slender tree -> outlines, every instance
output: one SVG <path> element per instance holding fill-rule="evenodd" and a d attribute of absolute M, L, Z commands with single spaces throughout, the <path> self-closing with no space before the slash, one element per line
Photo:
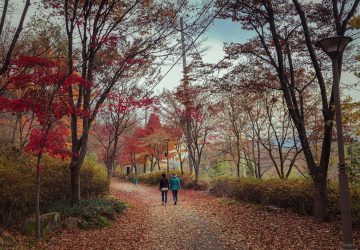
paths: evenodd
<path fill-rule="evenodd" d="M 10 40 L 8 44 L 3 38 L 7 37 L 12 32 L 7 24 L 10 20 L 11 16 L 11 7 L 13 2 L 9 0 L 4 0 L 0 10 L 1 10 L 0 23 L 0 39 L 2 40 L 2 44 L 0 47 L 2 49 L 1 54 L 2 56 L 0 64 L 0 75 L 1 79 L 0 84 L 1 82 L 0 89 L 0 95 L 2 95 L 6 87 L 6 82 L 8 81 L 3 81 L 3 76 L 5 72 L 9 69 L 11 61 L 13 57 L 13 52 L 21 34 L 31 1 L 30 0 L 26 0 L 22 9 L 20 19 Z"/>

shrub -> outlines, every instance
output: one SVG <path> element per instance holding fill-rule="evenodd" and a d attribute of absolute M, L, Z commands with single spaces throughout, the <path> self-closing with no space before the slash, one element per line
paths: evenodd
<path fill-rule="evenodd" d="M 81 193 L 82 198 L 86 198 L 100 196 L 108 193 L 110 184 L 105 167 L 101 165 L 99 165 L 95 163 L 91 163 L 85 162 L 84 166 L 82 167 L 80 175 Z"/>
<path fill-rule="evenodd" d="M 264 206 L 271 205 L 290 210 L 301 215 L 313 215 L 313 208 L 314 200 L 312 183 L 310 181 L 300 180 L 282 180 L 278 179 L 258 180 L 250 178 L 241 178 L 221 177 L 221 178 L 212 179 L 209 190 L 210 194 L 235 199 L 241 201 L 264 205 Z M 338 187 L 336 183 L 329 183 L 328 187 L 329 213 L 329 217 L 335 219 L 339 218 L 340 214 L 340 209 Z M 360 227 L 360 186 L 358 187 L 353 186 L 351 189 L 352 207 L 353 221 L 355 227 Z"/>
<path fill-rule="evenodd" d="M 162 172 L 151 172 L 153 173 L 149 173 L 141 174 L 137 175 L 139 182 L 151 185 L 158 185 L 159 183 L 160 177 L 161 179 Z M 128 181 L 129 179 L 130 181 L 134 174 L 130 174 L 128 177 Z"/>
<path fill-rule="evenodd" d="M 220 161 L 215 164 L 208 170 L 207 174 L 210 178 L 214 178 L 226 176 L 230 176 L 234 174 L 232 173 L 229 165 L 230 165 L 228 161 Z"/>
<path fill-rule="evenodd" d="M 122 213 L 126 210 L 127 206 L 126 204 L 116 199 L 104 198 L 94 198 L 92 199 L 82 200 L 77 204 L 71 207 L 69 201 L 59 201 L 53 204 L 46 209 L 47 212 L 51 212 L 56 211 L 60 212 L 62 218 L 75 217 L 80 219 L 80 224 L 83 229 L 97 228 L 106 226 L 110 225 L 110 221 L 116 219 L 117 215 Z"/>
<path fill-rule="evenodd" d="M 126 177 L 126 173 L 124 173 L 122 168 L 123 167 L 119 166 L 118 167 L 117 166 L 113 172 L 113 176 L 116 177 L 120 178 L 121 179 L 126 179 L 127 175 Z"/>
<path fill-rule="evenodd" d="M 35 202 L 35 158 L 29 155 L 16 152 L 6 152 L 2 151 L 0 155 L 0 224 L 4 226 L 9 226 L 21 222 L 25 217 L 30 215 L 34 212 Z M 69 162 L 47 157 L 42 160 L 40 208 L 47 206 L 55 201 L 69 199 L 70 195 L 70 179 Z M 91 162 L 86 161 L 81 169 L 80 178 L 82 198 L 94 197 L 108 193 L 109 187 L 109 181 L 107 178 L 105 169 Z"/>
<path fill-rule="evenodd" d="M 351 201 L 352 217 L 353 225 L 358 228 L 360 229 L 360 185 L 358 184 L 354 184 L 356 185 L 352 185 L 350 189 Z M 341 210 L 340 209 L 340 205 L 338 204 L 339 200 L 338 195 L 336 195 L 336 201 L 338 202 L 332 204 L 332 210 L 334 214 L 336 214 L 340 219 L 340 214 Z M 335 196 L 334 194 L 331 195 Z M 335 190 L 338 191 L 338 189 Z"/>
<path fill-rule="evenodd" d="M 171 173 L 175 173 L 180 178 L 181 186 L 181 187 L 185 188 L 189 188 L 199 190 L 206 190 L 207 188 L 207 182 L 202 179 L 200 179 L 198 185 L 195 184 L 194 176 L 190 174 L 186 174 L 182 175 L 180 171 L 171 171 Z M 163 172 L 151 172 L 153 173 L 149 173 L 141 174 L 137 175 L 139 182 L 151 185 L 158 185 L 160 179 Z M 131 180 L 132 175 L 134 174 L 128 175 L 128 179 Z M 169 177 L 170 178 L 171 174 Z"/>
<path fill-rule="evenodd" d="M 2 153 L 0 157 L 0 221 L 3 226 L 12 223 L 14 219 L 21 218 L 28 214 L 31 208 L 34 208 L 35 194 L 35 188 L 34 175 L 33 171 L 29 171 L 29 169 L 25 163 L 30 163 L 31 158 L 23 155 L 15 155 L 11 158 L 8 154 Z"/>

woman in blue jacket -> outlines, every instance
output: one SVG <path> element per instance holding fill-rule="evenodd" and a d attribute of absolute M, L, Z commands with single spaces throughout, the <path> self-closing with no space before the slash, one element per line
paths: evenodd
<path fill-rule="evenodd" d="M 170 188 L 172 191 L 173 198 L 174 202 L 174 205 L 176 205 L 178 200 L 178 189 L 179 191 L 181 187 L 180 186 L 180 179 L 175 175 L 177 174 L 172 174 L 172 178 L 170 180 Z"/>

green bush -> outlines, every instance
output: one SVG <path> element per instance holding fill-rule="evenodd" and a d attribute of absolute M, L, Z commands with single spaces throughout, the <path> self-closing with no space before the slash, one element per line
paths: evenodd
<path fill-rule="evenodd" d="M 233 174 L 230 169 L 229 165 L 230 165 L 228 161 L 221 161 L 211 166 L 207 173 L 207 174 L 209 177 L 210 178 L 214 178 L 228 176 L 234 175 Z"/>
<path fill-rule="evenodd" d="M 121 179 L 126 179 L 126 173 L 124 172 L 122 167 L 121 166 L 117 166 L 114 170 L 113 173 L 113 177 L 117 177 Z"/>
<path fill-rule="evenodd" d="M 278 179 L 258 180 L 251 178 L 240 178 L 222 177 L 211 180 L 209 190 L 210 194 L 235 199 L 241 201 L 258 204 L 265 206 L 271 205 L 290 210 L 301 215 L 313 215 L 314 193 L 313 187 L 311 181 L 299 180 L 282 180 Z M 338 187 L 335 183 L 329 183 L 328 187 L 329 215 L 330 218 L 335 219 L 339 218 L 340 214 L 340 209 Z M 355 227 L 360 227 L 360 186 L 356 187 L 354 185 L 351 189 L 352 207 L 353 221 Z"/>
<path fill-rule="evenodd" d="M 91 162 L 90 163 L 86 162 L 85 163 L 81 170 L 80 174 L 81 196 L 82 198 L 86 198 L 100 196 L 108 193 L 109 191 L 110 184 L 105 167 Z"/>
<path fill-rule="evenodd" d="M 47 212 L 53 212 L 55 211 L 60 212 L 62 218 L 75 217 L 80 219 L 80 224 L 83 229 L 96 228 L 102 227 L 110 225 L 110 221 L 115 219 L 117 215 L 122 213 L 126 210 L 127 206 L 126 204 L 116 199 L 102 198 L 94 198 L 92 199 L 82 200 L 77 204 L 71 207 L 69 201 L 59 201 L 53 204 L 46 209 Z"/>
<path fill-rule="evenodd" d="M 181 185 L 182 188 L 186 188 L 200 190 L 206 190 L 207 188 L 207 182 L 202 179 L 199 180 L 198 185 L 195 184 L 195 180 L 193 175 L 189 174 L 187 174 L 181 175 L 181 171 L 171 171 L 171 173 L 168 177 L 171 178 L 171 174 L 175 173 L 180 179 Z M 139 182 L 151 185 L 158 185 L 161 178 L 161 176 L 163 172 L 151 172 L 153 173 L 149 173 L 141 174 L 137 175 Z M 132 180 L 131 179 L 134 174 L 132 174 L 128 176 L 128 180 Z"/>
<path fill-rule="evenodd" d="M 31 158 L 20 154 L 11 156 L 7 154 L 3 153 L 0 156 L 0 222 L 3 226 L 11 224 L 15 219 L 22 218 L 31 211 L 30 209 L 34 208 L 35 192 L 35 182 L 34 180 L 35 176 L 33 171 L 29 171 L 27 165 L 31 163 Z"/>
<path fill-rule="evenodd" d="M 35 167 L 36 159 L 32 156 L 25 154 L 21 154 L 18 152 L 4 152 L 0 152 L 0 224 L 3 226 L 9 226 L 21 222 L 25 217 L 30 215 L 34 212 L 35 204 Z M 61 200 L 69 199 L 70 195 L 70 174 L 68 161 L 64 161 L 48 157 L 44 157 L 42 162 L 41 179 L 41 190 L 40 203 L 41 209 L 56 201 Z M 86 161 L 83 166 L 80 173 L 81 192 L 82 198 L 87 198 L 94 197 L 108 193 L 109 189 L 109 181 L 107 177 L 105 168 L 97 165 L 92 162 Z"/>

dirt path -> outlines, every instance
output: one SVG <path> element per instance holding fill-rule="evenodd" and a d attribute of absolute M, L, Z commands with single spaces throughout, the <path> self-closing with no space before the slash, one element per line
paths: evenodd
<path fill-rule="evenodd" d="M 146 247 L 153 249 L 227 249 L 226 242 L 216 236 L 223 231 L 224 226 L 217 217 L 209 218 L 206 213 L 202 213 L 191 206 L 192 200 L 189 199 L 189 191 L 180 191 L 179 196 L 179 201 L 177 205 L 173 205 L 171 193 L 169 191 L 168 204 L 162 206 L 160 192 L 152 187 L 140 185 L 134 191 L 133 184 L 121 182 L 114 182 L 113 189 L 122 192 L 126 192 L 131 194 L 135 200 L 140 201 L 147 207 L 147 213 L 150 219 L 150 227 L 149 236 L 152 244 Z"/>
<path fill-rule="evenodd" d="M 278 213 L 268 212 L 263 208 L 255 205 L 230 202 L 221 198 L 210 196 L 203 192 L 198 192 L 190 190 L 180 190 L 178 205 L 173 205 L 171 196 L 169 193 L 169 204 L 165 206 L 160 203 L 160 192 L 154 187 L 139 185 L 135 191 L 130 183 L 113 179 L 111 186 L 111 191 L 114 196 L 122 200 L 129 202 L 131 206 L 126 213 L 118 218 L 112 226 L 100 229 L 85 231 L 79 230 L 65 231 L 50 238 L 34 247 L 38 249 L 149 249 L 261 249 L 339 249 L 341 238 L 340 225 L 331 223 L 317 224 L 307 217 L 300 217 L 291 213 L 284 211 Z M 360 246 L 359 235 L 357 232 L 355 236 L 357 246 Z"/>

